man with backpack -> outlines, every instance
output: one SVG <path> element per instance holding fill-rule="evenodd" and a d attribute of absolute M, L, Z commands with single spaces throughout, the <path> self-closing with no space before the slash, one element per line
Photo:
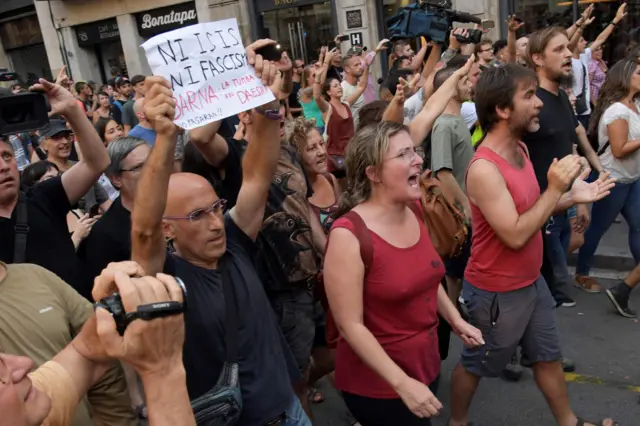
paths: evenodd
<path fill-rule="evenodd" d="M 431 159 L 431 169 L 442 184 L 448 194 L 452 196 L 458 209 L 464 214 L 467 225 L 471 220 L 471 213 L 469 203 L 465 191 L 465 179 L 466 171 L 474 152 L 471 139 L 471 135 L 461 115 L 461 109 L 462 103 L 471 99 L 472 88 L 468 76 L 464 76 L 457 82 L 455 94 L 450 100 L 442 115 L 435 121 L 432 132 Z M 445 261 L 448 294 L 454 306 L 460 294 L 465 267 L 470 254 L 471 239 L 469 235 L 466 241 L 462 251 L 459 255 Z M 439 89 L 443 83 L 465 64 L 459 63 L 439 70 L 434 77 L 434 89 Z"/>

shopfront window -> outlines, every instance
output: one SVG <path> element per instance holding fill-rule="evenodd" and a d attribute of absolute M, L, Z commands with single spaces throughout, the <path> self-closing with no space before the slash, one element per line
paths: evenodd
<path fill-rule="evenodd" d="M 320 48 L 325 45 L 335 37 L 331 22 L 331 2 L 324 2 L 261 12 L 262 24 L 262 37 L 267 37 L 278 41 L 292 58 L 298 58 L 307 63 L 318 58 Z"/>
<path fill-rule="evenodd" d="M 595 19 L 593 23 L 585 29 L 583 36 L 589 42 L 593 41 L 612 20 L 622 1 L 614 0 L 577 0 L 572 1 L 542 0 L 514 0 L 514 11 L 517 16 L 525 22 L 525 27 L 520 35 L 528 34 L 545 27 L 557 25 L 567 28 L 574 23 L 573 14 L 574 1 L 577 3 L 579 15 L 590 5 L 594 4 L 595 9 L 592 15 Z M 628 2 L 627 11 L 628 15 L 618 26 L 605 45 L 602 58 L 611 65 L 616 61 L 626 56 L 627 52 L 636 47 L 640 47 L 640 5 Z"/>

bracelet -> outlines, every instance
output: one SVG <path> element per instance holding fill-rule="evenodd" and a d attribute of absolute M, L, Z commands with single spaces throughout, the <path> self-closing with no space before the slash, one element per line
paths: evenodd
<path fill-rule="evenodd" d="M 617 22 L 616 24 L 615 20 L 612 20 L 610 24 L 610 25 L 617 26 Z"/>

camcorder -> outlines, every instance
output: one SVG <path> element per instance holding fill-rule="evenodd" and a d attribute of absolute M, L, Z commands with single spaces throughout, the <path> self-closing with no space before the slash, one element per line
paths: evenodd
<path fill-rule="evenodd" d="M 447 41 L 454 22 L 479 24 L 486 30 L 494 27 L 493 21 L 481 19 L 473 15 L 451 9 L 452 4 L 451 0 L 425 0 L 399 9 L 397 13 L 387 20 L 389 39 L 393 41 L 404 39 L 423 37 L 434 42 L 443 43 Z M 481 40 L 483 30 L 473 29 L 468 29 L 469 37 L 456 35 L 457 40 L 465 44 L 478 44 Z"/>
<path fill-rule="evenodd" d="M 128 325 L 136 319 L 150 321 L 156 318 L 160 318 L 185 313 L 187 308 L 187 291 L 184 283 L 178 276 L 174 278 L 182 290 L 183 298 L 183 303 L 173 301 L 161 302 L 143 305 L 138 306 L 137 310 L 132 312 L 126 312 L 119 293 L 115 293 L 98 301 L 95 305 L 96 308 L 100 307 L 108 311 L 113 318 L 116 324 L 116 328 L 119 335 L 123 336 Z"/>
<path fill-rule="evenodd" d="M 0 136 L 9 136 L 14 134 L 42 129 L 49 124 L 48 112 L 50 108 L 44 95 L 40 93 L 28 92 L 24 93 L 14 94 L 5 86 L 10 82 L 19 82 L 19 77 L 16 73 L 8 72 L 4 72 L 0 74 Z"/>

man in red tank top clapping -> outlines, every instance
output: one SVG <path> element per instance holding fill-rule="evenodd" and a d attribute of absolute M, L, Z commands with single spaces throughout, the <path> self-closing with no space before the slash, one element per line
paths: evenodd
<path fill-rule="evenodd" d="M 467 172 L 466 189 L 472 212 L 473 237 L 470 257 L 464 276 L 463 295 L 470 317 L 470 323 L 481 330 L 486 343 L 482 346 L 463 350 L 461 360 L 452 374 L 452 417 L 449 426 L 467 426 L 469 405 L 481 378 L 499 376 L 520 342 L 524 352 L 532 362 L 536 383 L 548 402 L 558 425 L 565 426 L 588 425 L 577 418 L 570 408 L 561 363 L 561 353 L 555 317 L 555 302 L 540 272 L 542 261 L 542 226 L 555 211 L 563 211 L 573 204 L 593 202 L 606 196 L 615 183 L 605 175 L 589 185 L 584 181 L 590 170 L 581 171 L 580 158 L 574 155 L 554 160 L 547 173 L 548 186 L 542 195 L 526 147 L 520 140 L 524 132 L 536 132 L 540 126 L 538 116 L 543 104 L 536 95 L 538 79 L 532 70 L 513 64 L 484 71 L 476 85 L 476 102 L 478 117 L 486 136 L 477 150 Z"/>

